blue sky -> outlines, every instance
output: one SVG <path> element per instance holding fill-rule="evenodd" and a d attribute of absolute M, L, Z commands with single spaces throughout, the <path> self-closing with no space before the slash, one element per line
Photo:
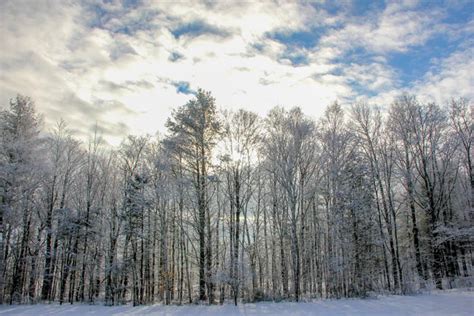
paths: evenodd
<path fill-rule="evenodd" d="M 328 104 L 337 100 L 346 106 L 362 100 L 384 108 L 400 93 L 414 93 L 422 100 L 444 103 L 453 97 L 474 98 L 473 85 L 474 1 L 380 1 L 248 2 L 191 2 L 174 4 L 170 2 L 138 0 L 131 1 L 12 1 L 0 2 L 2 49 L 0 53 L 0 100 L 3 107 L 17 93 L 29 95 L 35 100 L 39 111 L 45 114 L 46 128 L 52 127 L 59 118 L 65 119 L 78 136 L 86 138 L 97 121 L 109 143 L 118 144 L 124 135 L 163 132 L 166 119 L 174 108 L 185 103 L 199 87 L 210 90 L 216 98 L 219 107 L 234 110 L 241 108 L 252 110 L 263 116 L 274 106 L 301 106 L 304 112 L 316 118 L 321 115 Z"/>

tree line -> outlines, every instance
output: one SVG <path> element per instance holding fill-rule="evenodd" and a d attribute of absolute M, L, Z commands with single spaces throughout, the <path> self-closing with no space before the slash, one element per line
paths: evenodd
<path fill-rule="evenodd" d="M 425 288 L 451 288 L 469 284 L 473 273 L 474 206 L 473 141 L 473 105 L 464 99 L 454 99 L 446 106 L 418 101 L 415 96 L 401 95 L 384 109 L 362 102 L 344 108 L 336 102 L 328 106 L 320 119 L 315 120 L 305 115 L 300 108 L 275 107 L 263 118 L 248 110 L 220 111 L 210 92 L 199 90 L 190 101 L 174 110 L 166 125 L 165 136 L 127 136 L 118 148 L 107 147 L 97 127 L 87 142 L 80 142 L 62 120 L 50 131 L 43 131 L 42 120 L 30 98 L 18 95 L 0 114 L 0 299 L 2 303 L 53 301 L 73 303 L 102 301 L 109 306 L 131 302 L 135 305 L 161 302 L 165 304 L 243 302 L 263 300 L 300 300 L 312 298 L 364 297 L 373 293 L 409 293 Z"/>

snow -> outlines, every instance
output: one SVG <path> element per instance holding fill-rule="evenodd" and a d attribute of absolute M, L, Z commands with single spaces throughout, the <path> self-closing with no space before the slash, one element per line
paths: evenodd
<path fill-rule="evenodd" d="M 161 315 L 165 316 L 186 315 L 223 315 L 227 316 L 238 315 L 290 315 L 294 316 L 311 315 L 428 315 L 474 315 L 474 291 L 464 290 L 452 290 L 450 291 L 440 291 L 412 296 L 382 296 L 377 299 L 356 299 L 324 300 L 307 303 L 275 303 L 267 302 L 252 304 L 241 304 L 236 307 L 230 304 L 213 306 L 200 305 L 170 306 L 157 305 L 133 307 L 129 306 L 120 306 L 110 307 L 99 305 L 84 305 L 78 304 L 72 305 L 66 304 L 61 306 L 57 304 L 20 305 L 13 306 L 5 305 L 0 306 L 0 315 L 23 315 L 28 316 L 51 315 L 57 316 L 62 315 L 79 315 L 83 316 L 90 315 L 100 316 L 105 315 Z"/>

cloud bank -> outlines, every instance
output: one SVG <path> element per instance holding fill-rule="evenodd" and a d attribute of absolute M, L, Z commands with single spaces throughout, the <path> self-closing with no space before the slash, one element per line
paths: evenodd
<path fill-rule="evenodd" d="M 266 2 L 255 3 L 205 2 L 192 4 L 157 1 L 7 1 L 0 2 L 2 49 L 0 53 L 0 105 L 4 106 L 18 93 L 29 95 L 35 100 L 39 111 L 45 114 L 47 126 L 51 126 L 60 118 L 64 118 L 80 137 L 86 138 L 97 122 L 109 143 L 117 145 L 126 133 L 138 134 L 164 131 L 164 124 L 172 109 L 185 103 L 199 87 L 212 91 L 220 107 L 231 109 L 243 107 L 264 115 L 273 106 L 300 106 L 307 114 L 318 117 L 328 104 L 336 100 L 348 105 L 361 97 L 383 106 L 391 102 L 393 97 L 402 92 L 417 93 L 422 98 L 442 103 L 453 97 L 474 97 L 473 78 L 474 61 L 472 51 L 474 24 L 470 1 L 451 1 L 445 3 L 417 2 L 413 1 L 380 3 L 362 2 L 342 2 L 338 5 L 328 2 Z"/>

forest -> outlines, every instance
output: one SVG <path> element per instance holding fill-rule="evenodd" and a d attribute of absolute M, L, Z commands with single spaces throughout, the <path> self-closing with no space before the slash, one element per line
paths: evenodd
<path fill-rule="evenodd" d="M 187 103 L 176 108 L 167 120 L 165 133 L 151 136 L 127 136 L 117 148 L 106 144 L 99 125 L 86 141 L 81 141 L 63 120 L 53 128 L 46 129 L 32 99 L 18 94 L 0 113 L 0 304 L 41 302 L 119 304 L 214 304 L 264 301 L 302 301 L 314 298 L 370 297 L 374 293 L 410 294 L 425 289 L 447 289 L 473 285 L 474 197 L 473 146 L 474 106 L 466 99 L 454 99 L 445 105 L 419 101 L 414 95 L 401 95 L 384 108 L 361 101 L 347 106 L 333 102 L 318 119 L 305 115 L 300 108 L 275 107 L 264 117 L 243 109 L 236 111 L 222 110 L 211 93 L 200 89 Z"/>

